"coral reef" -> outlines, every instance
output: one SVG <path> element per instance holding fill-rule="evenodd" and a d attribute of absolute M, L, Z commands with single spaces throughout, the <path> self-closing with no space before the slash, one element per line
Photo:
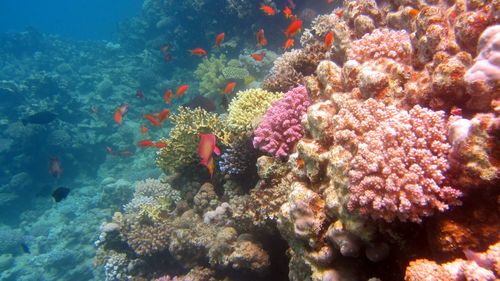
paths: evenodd
<path fill-rule="evenodd" d="M 283 98 L 273 103 L 271 107 L 266 112 L 260 124 L 254 132 L 253 144 L 255 148 L 259 149 L 278 158 L 282 157 L 286 157 L 291 153 L 292 149 L 298 140 L 302 138 L 303 132 L 301 125 L 301 119 L 310 104 L 310 100 L 305 87 L 301 85 L 287 92 Z"/>

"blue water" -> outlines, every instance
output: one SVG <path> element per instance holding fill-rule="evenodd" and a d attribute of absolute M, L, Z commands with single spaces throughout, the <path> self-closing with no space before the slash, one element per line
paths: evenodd
<path fill-rule="evenodd" d="M 0 3 L 0 33 L 7 32 L 17 32 L 22 31 L 29 26 L 34 27 L 44 33 L 56 34 L 64 37 L 76 39 L 111 39 L 116 33 L 117 22 L 138 14 L 143 1 L 137 0 L 129 0 L 125 1 L 115 0 L 108 0 L 104 1 L 96 0 L 76 0 L 72 1 L 58 0 L 39 1 L 35 0 L 2 0 Z"/>

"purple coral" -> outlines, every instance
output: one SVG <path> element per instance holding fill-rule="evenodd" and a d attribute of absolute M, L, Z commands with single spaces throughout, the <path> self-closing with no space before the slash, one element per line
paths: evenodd
<path fill-rule="evenodd" d="M 287 157 L 297 141 L 303 137 L 303 130 L 301 124 L 301 116 L 306 113 L 307 108 L 310 104 L 310 100 L 306 88 L 301 85 L 286 93 L 283 99 L 276 102 L 269 108 L 264 116 L 262 121 L 254 133 L 253 146 L 276 157 Z"/>
<path fill-rule="evenodd" d="M 420 222 L 422 217 L 430 216 L 434 210 L 445 211 L 452 205 L 459 203 L 458 198 L 461 192 L 445 184 L 445 174 L 449 167 L 447 156 L 450 146 L 447 140 L 444 112 L 426 109 L 417 105 L 409 111 L 403 110 L 370 99 L 363 102 L 351 100 L 346 101 L 341 110 L 333 118 L 335 143 L 344 144 L 355 154 L 350 163 L 350 169 L 348 173 L 350 183 L 348 209 L 376 219 L 381 218 L 389 222 L 397 218 L 402 221 Z"/>

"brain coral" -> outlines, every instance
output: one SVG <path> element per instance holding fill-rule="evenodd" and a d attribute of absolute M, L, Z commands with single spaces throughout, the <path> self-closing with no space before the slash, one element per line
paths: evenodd
<path fill-rule="evenodd" d="M 447 140 L 444 112 L 435 112 L 417 105 L 409 111 L 401 110 L 370 99 L 363 102 L 339 99 L 337 103 L 340 109 L 333 119 L 333 141 L 356 153 L 349 164 L 349 196 L 348 209 L 376 219 L 381 218 L 387 221 L 396 219 L 420 222 L 422 217 L 431 215 L 435 209 L 445 211 L 450 205 L 457 204 L 461 192 L 445 184 L 445 174 L 449 167 L 447 157 L 450 147 Z"/>
<path fill-rule="evenodd" d="M 301 85 L 291 90 L 285 94 L 284 98 L 276 102 L 269 108 L 264 116 L 262 121 L 254 133 L 253 146 L 276 157 L 287 157 L 295 144 L 303 135 L 303 130 L 301 124 L 301 116 L 306 113 L 307 108 L 310 104 L 310 100 L 306 88 Z"/>
<path fill-rule="evenodd" d="M 166 172 L 173 172 L 181 168 L 191 164 L 197 159 L 197 153 L 198 137 L 199 133 L 212 133 L 216 135 L 217 141 L 227 145 L 229 143 L 230 135 L 225 124 L 217 114 L 208 112 L 200 108 L 191 109 L 180 107 L 178 113 L 174 114 L 170 117 L 170 121 L 175 125 L 171 130 L 168 139 L 162 139 L 162 142 L 166 143 L 166 147 L 161 149 L 157 158 L 157 164 Z"/>
<path fill-rule="evenodd" d="M 281 98 L 284 94 L 270 92 L 260 89 L 248 89 L 250 90 L 239 91 L 229 105 L 227 122 L 229 130 L 238 138 L 242 138 L 253 131 L 260 121 L 261 118 L 273 102 Z"/>

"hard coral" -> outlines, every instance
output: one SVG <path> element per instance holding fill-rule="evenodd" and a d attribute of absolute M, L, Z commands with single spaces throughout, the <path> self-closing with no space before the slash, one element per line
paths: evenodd
<path fill-rule="evenodd" d="M 167 146 L 161 149 L 157 158 L 157 165 L 162 168 L 165 172 L 174 172 L 195 162 L 197 158 L 197 149 L 200 133 L 212 133 L 216 135 L 217 140 L 227 145 L 231 138 L 230 134 L 225 122 L 215 113 L 210 113 L 198 107 L 192 110 L 184 107 L 179 107 L 178 113 L 172 115 L 170 119 L 174 126 L 171 130 L 168 139 L 161 139 Z"/>
<path fill-rule="evenodd" d="M 349 165 L 350 194 L 348 208 L 365 216 L 384 219 L 389 222 L 398 217 L 402 222 L 408 220 L 419 222 L 422 217 L 431 215 L 434 209 L 445 211 L 451 205 L 458 204 L 457 199 L 461 193 L 445 184 L 445 174 L 449 167 L 446 157 L 450 147 L 447 141 L 444 116 L 444 112 L 434 112 L 416 105 L 408 112 L 370 99 L 361 103 L 351 100 L 336 102 L 340 109 L 333 119 L 333 127 L 334 141 L 355 154 Z"/>
<path fill-rule="evenodd" d="M 259 89 L 250 89 L 238 92 L 229 105 L 227 121 L 227 125 L 235 138 L 240 140 L 245 138 L 247 135 L 251 134 L 268 108 L 270 107 L 272 103 L 282 97 L 282 93 L 274 93 Z"/>
<path fill-rule="evenodd" d="M 296 143 L 303 135 L 303 130 L 301 124 L 302 115 L 306 112 L 307 108 L 310 104 L 310 100 L 305 86 L 299 86 L 286 93 L 283 99 L 277 101 L 269 108 L 264 116 L 262 121 L 254 133 L 253 146 L 278 158 L 283 158 L 288 156 Z"/>

